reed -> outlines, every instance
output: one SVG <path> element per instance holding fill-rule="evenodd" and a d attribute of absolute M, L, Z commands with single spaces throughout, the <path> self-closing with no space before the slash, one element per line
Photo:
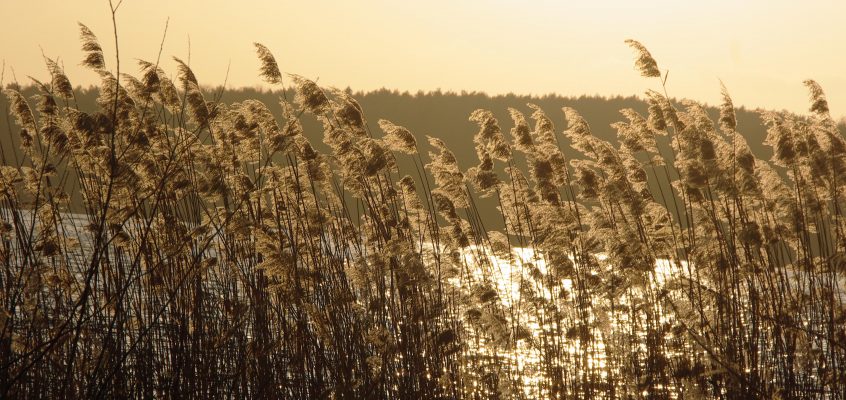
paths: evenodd
<path fill-rule="evenodd" d="M 774 158 L 759 160 L 748 149 L 725 86 L 719 119 L 714 122 L 698 102 L 674 102 L 666 93 L 667 77 L 642 43 L 626 41 L 637 52 L 636 69 L 666 89 L 647 92 L 648 115 L 622 109 L 616 144 L 596 137 L 577 110 L 563 107 L 568 126 L 561 131 L 539 106 L 510 110 L 509 136 L 488 109 L 471 113 L 478 164 L 465 170 L 440 138 L 428 137 L 428 155 L 409 129 L 383 119 L 374 132 L 357 100 L 342 91 L 325 89 L 303 76 L 282 74 L 270 49 L 256 43 L 261 76 L 280 93 L 280 106 L 248 100 L 230 105 L 208 99 L 190 65 L 178 59 L 177 83 L 153 61 L 139 61 L 139 77 L 109 71 L 96 35 L 80 24 L 84 65 L 101 76 L 97 111 L 84 112 L 75 105 L 74 90 L 59 64 L 47 58 L 48 79 L 33 82 L 40 92 L 32 104 L 13 86 L 7 88 L 9 128 L 24 158 L 4 161 L 0 173 L 0 398 L 384 398 L 555 399 L 846 398 L 846 240 L 843 214 L 846 142 L 830 114 L 821 86 L 807 80 L 811 101 L 810 115 L 762 112 Z M 497 202 L 503 230 L 495 230 L 480 217 L 475 204 L 483 197 Z M 327 152 L 318 151 L 306 136 L 300 119 L 320 120 Z M 413 160 L 414 172 L 400 169 L 397 157 Z M 84 213 L 72 213 L 75 195 L 84 206 Z M 576 149 L 580 157 L 566 158 L 564 148 Z M 281 107 L 284 119 L 273 118 L 272 107 Z M 294 99 L 287 99 L 285 85 L 294 88 Z"/>

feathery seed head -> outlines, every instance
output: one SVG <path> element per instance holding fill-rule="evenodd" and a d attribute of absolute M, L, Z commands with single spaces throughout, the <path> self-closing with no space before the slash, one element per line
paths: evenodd
<path fill-rule="evenodd" d="M 476 123 L 480 128 L 479 132 L 476 135 L 476 143 L 486 143 L 494 137 L 498 128 L 496 119 L 494 118 L 493 113 L 488 110 L 478 109 L 471 113 L 469 120 Z"/>
<path fill-rule="evenodd" d="M 282 76 L 274 56 L 272 54 L 267 47 L 259 43 L 254 43 L 258 57 L 262 64 L 260 70 L 260 76 L 265 79 L 265 81 L 271 84 L 278 84 L 282 82 Z"/>
<path fill-rule="evenodd" d="M 812 104 L 809 110 L 822 117 L 827 117 L 829 114 L 829 109 L 827 99 L 821 86 L 816 81 L 808 79 L 804 81 L 804 85 L 809 89 L 809 94 Z"/>
<path fill-rule="evenodd" d="M 563 107 L 562 109 L 565 115 L 565 119 L 568 125 L 568 129 L 563 132 L 566 137 L 571 141 L 571 146 L 575 149 L 585 154 L 593 153 L 596 151 L 599 144 L 593 135 L 587 122 L 575 109 L 568 107 Z"/>
<path fill-rule="evenodd" d="M 452 221 L 458 219 L 455 206 L 450 197 L 438 189 L 434 189 L 431 194 L 433 200 L 436 206 L 437 211 L 442 215 L 448 220 Z"/>
<path fill-rule="evenodd" d="M 410 131 L 404 127 L 396 125 L 389 121 L 384 119 L 382 119 L 377 122 L 386 135 L 383 139 L 390 150 L 409 154 L 414 154 L 417 152 L 416 143 L 416 139 Z"/>
<path fill-rule="evenodd" d="M 121 76 L 125 82 L 124 87 L 126 87 L 128 93 L 132 96 L 142 100 L 143 101 L 150 100 L 152 92 L 148 90 L 148 86 L 138 79 L 131 75 L 122 73 Z"/>
<path fill-rule="evenodd" d="M 723 131 L 733 131 L 736 129 L 737 123 L 735 112 L 732 100 L 724 84 L 721 81 L 721 93 L 723 101 L 720 107 L 720 112 L 719 125 Z"/>
<path fill-rule="evenodd" d="M 658 153 L 657 145 L 654 132 L 650 127 L 648 120 L 632 109 L 624 109 L 620 111 L 630 122 L 624 127 L 618 126 L 618 137 L 622 134 L 621 138 L 624 144 L 628 143 L 630 151 L 646 151 L 652 153 Z M 623 128 L 621 131 L 619 128 Z"/>
<path fill-rule="evenodd" d="M 533 134 L 537 142 L 542 143 L 556 144 L 554 133 L 554 125 L 541 108 L 534 104 L 530 103 L 526 105 L 533 110 L 531 117 L 535 122 L 535 126 Z"/>
<path fill-rule="evenodd" d="M 36 106 L 36 110 L 43 115 L 56 116 L 57 110 L 57 104 L 54 96 L 48 92 L 44 92 L 39 97 L 39 101 Z"/>
<path fill-rule="evenodd" d="M 195 85 L 199 85 L 197 79 L 191 68 L 183 61 L 177 57 L 173 57 L 174 61 L 176 61 L 178 65 L 177 64 L 178 77 L 183 86 L 187 86 L 191 83 Z"/>
<path fill-rule="evenodd" d="M 665 122 L 665 125 L 671 125 L 677 133 L 685 129 L 685 124 L 681 121 L 675 108 L 669 100 L 663 95 L 653 90 L 650 90 L 646 93 L 649 98 L 654 100 L 661 111 L 662 117 Z"/>
<path fill-rule="evenodd" d="M 515 144 L 515 148 L 525 153 L 531 151 L 531 147 L 533 146 L 533 141 L 531 135 L 531 131 L 524 115 L 520 111 L 510 107 L 508 110 L 515 126 L 511 130 L 511 135 Z"/>
<path fill-rule="evenodd" d="M 68 150 L 68 135 L 59 127 L 53 123 L 48 123 L 43 126 L 41 130 L 41 135 L 48 140 L 48 142 L 61 154 Z"/>
<path fill-rule="evenodd" d="M 562 109 L 565 115 L 568 125 L 567 133 L 577 136 L 592 136 L 590 128 L 587 122 L 575 109 L 568 107 L 563 107 Z"/>
<path fill-rule="evenodd" d="M 374 176 L 388 167 L 393 166 L 394 162 L 392 157 L 380 143 L 379 141 L 371 138 L 365 138 L 359 143 L 366 162 L 363 173 L 367 176 Z"/>
<path fill-rule="evenodd" d="M 82 42 L 82 50 L 87 53 L 85 58 L 82 63 L 82 65 L 95 70 L 101 70 L 105 68 L 105 61 L 101 47 L 95 35 L 88 27 L 81 23 L 78 23 L 80 30 L 80 38 Z"/>
<path fill-rule="evenodd" d="M 54 91 L 60 96 L 65 99 L 70 99 L 73 95 L 73 89 L 69 80 L 62 69 L 55 61 L 48 58 L 45 62 L 51 75 L 51 84 Z"/>
<path fill-rule="evenodd" d="M 404 193 L 416 193 L 416 186 L 413 178 L 409 175 L 405 175 L 404 177 L 400 179 L 399 184 L 400 187 Z"/>
<path fill-rule="evenodd" d="M 12 89 L 5 89 L 3 92 L 9 100 L 11 112 L 15 117 L 20 127 L 34 131 L 36 130 L 35 119 L 29 105 L 23 96 L 19 91 Z"/>
<path fill-rule="evenodd" d="M 203 95 L 199 87 L 196 83 L 186 80 L 186 93 L 185 93 L 190 113 L 193 119 L 199 126 L 204 127 L 208 125 L 213 113 L 209 109 L 208 104 L 204 99 Z"/>
<path fill-rule="evenodd" d="M 457 168 L 457 160 L 455 157 L 453 152 L 449 150 L 448 146 L 440 139 L 435 137 L 427 136 L 428 141 L 430 145 L 436 148 L 439 152 L 438 154 L 430 153 L 430 157 L 440 163 L 448 166 Z"/>
<path fill-rule="evenodd" d="M 333 110 L 336 117 L 339 121 L 345 125 L 359 137 L 363 137 L 367 136 L 366 121 L 364 117 L 364 113 L 360 105 L 352 96 L 345 92 L 334 88 L 331 92 L 336 95 L 341 101 L 337 103 L 333 102 Z"/>
<path fill-rule="evenodd" d="M 470 121 L 474 122 L 479 126 L 479 130 L 474 137 L 474 142 L 478 145 L 483 146 L 488 153 L 497 159 L 504 161 L 510 156 L 510 148 L 507 143 L 495 117 L 489 110 L 478 109 L 473 112 L 469 118 Z"/>
<path fill-rule="evenodd" d="M 575 172 L 576 182 L 578 183 L 582 190 L 581 196 L 588 198 L 594 198 L 598 197 L 599 189 L 599 177 L 596 173 L 590 162 L 582 160 L 573 160 L 573 164 L 575 168 Z"/>
<path fill-rule="evenodd" d="M 791 166 L 795 163 L 798 152 L 794 133 L 786 126 L 782 116 L 775 113 L 766 112 L 761 115 L 767 127 L 767 136 L 764 143 L 774 148 L 774 154 L 773 159 L 783 166 Z"/>
<path fill-rule="evenodd" d="M 660 102 L 649 92 L 647 92 L 647 100 L 649 105 L 648 110 L 648 123 L 652 129 L 661 134 L 666 134 L 667 125 Z"/>
<path fill-rule="evenodd" d="M 331 106 L 329 100 L 324 92 L 315 82 L 298 75 L 293 74 L 289 74 L 296 86 L 296 93 L 295 100 L 311 113 L 315 115 L 321 115 L 330 110 Z"/>
<path fill-rule="evenodd" d="M 637 68 L 643 77 L 660 77 L 661 73 L 656 62 L 648 50 L 640 42 L 630 39 L 624 41 L 637 52 L 636 68 Z"/>
<path fill-rule="evenodd" d="M 692 100 L 685 99 L 681 102 L 686 108 L 683 114 L 683 121 L 689 125 L 693 125 L 698 129 L 704 132 L 713 132 L 715 128 L 713 122 L 702 104 Z"/>

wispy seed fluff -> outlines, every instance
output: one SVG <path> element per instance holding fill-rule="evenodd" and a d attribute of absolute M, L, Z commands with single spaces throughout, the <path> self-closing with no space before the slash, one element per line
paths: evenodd
<path fill-rule="evenodd" d="M 78 23 L 80 30 L 80 38 L 82 42 L 82 50 L 87 53 L 85 58 L 82 62 L 82 65 L 95 70 L 101 70 L 105 68 L 105 62 L 102 49 L 95 35 L 88 27 L 81 23 Z"/>
<path fill-rule="evenodd" d="M 142 75 L 142 83 L 146 86 L 146 90 L 157 94 L 160 102 L 171 110 L 174 111 L 181 106 L 181 102 L 176 87 L 167 75 L 163 69 L 152 63 L 144 60 L 139 60 L 138 62 Z"/>
<path fill-rule="evenodd" d="M 173 57 L 174 61 L 176 61 L 178 65 L 177 66 L 178 77 L 183 85 L 186 86 L 190 83 L 193 83 L 194 85 L 198 85 L 198 81 L 195 75 L 189 66 L 183 61 L 177 57 Z"/>
<path fill-rule="evenodd" d="M 510 131 L 517 150 L 524 152 L 530 152 L 533 145 L 533 141 L 531 135 L 531 131 L 524 115 L 520 111 L 510 107 L 508 110 L 515 126 Z"/>
<path fill-rule="evenodd" d="M 68 148 L 68 142 L 69 140 L 67 135 L 59 126 L 52 122 L 44 124 L 41 129 L 41 135 L 48 140 L 59 153 L 64 153 Z"/>
<path fill-rule="evenodd" d="M 721 93 L 723 101 L 720 107 L 719 125 L 722 130 L 728 132 L 736 130 L 737 123 L 736 116 L 732 100 L 724 84 L 721 81 Z"/>
<path fill-rule="evenodd" d="M 573 160 L 572 163 L 575 170 L 576 181 L 582 189 L 581 196 L 585 198 L 597 198 L 599 193 L 600 179 L 593 168 L 594 164 L 590 161 L 584 160 Z"/>
<path fill-rule="evenodd" d="M 52 87 L 56 94 L 65 99 L 70 99 L 73 95 L 73 89 L 69 80 L 61 67 L 53 60 L 47 58 L 46 63 L 51 76 L 51 81 Z"/>
<path fill-rule="evenodd" d="M 449 195 L 444 193 L 440 189 L 436 189 L 432 191 L 431 196 L 438 212 L 446 219 L 452 221 L 457 219 L 458 217 L 455 206 Z"/>
<path fill-rule="evenodd" d="M 196 76 L 188 65 L 175 56 L 174 59 L 178 64 L 177 68 L 178 72 L 178 77 L 182 83 L 190 113 L 195 122 L 200 126 L 207 126 L 212 115 L 200 89 Z"/>
<path fill-rule="evenodd" d="M 151 99 L 151 91 L 149 91 L 147 86 L 140 80 L 131 75 L 122 73 L 120 75 L 124 82 L 124 86 L 131 97 L 135 98 L 136 101 L 145 102 Z"/>
<path fill-rule="evenodd" d="M 656 62 L 648 50 L 639 41 L 628 39 L 624 42 L 637 51 L 636 67 L 643 77 L 660 77 L 661 73 Z"/>
<path fill-rule="evenodd" d="M 804 81 L 804 85 L 809 89 L 809 94 L 812 105 L 809 110 L 824 118 L 829 115 L 829 107 L 824 93 L 821 86 L 815 81 L 810 79 Z"/>
<path fill-rule="evenodd" d="M 207 126 L 211 117 L 211 113 L 199 87 L 195 82 L 185 81 L 185 94 L 191 116 L 196 123 L 200 126 Z"/>
<path fill-rule="evenodd" d="M 366 138 L 358 142 L 366 163 L 364 167 L 364 172 L 366 176 L 374 176 L 388 167 L 393 167 L 395 164 L 392 154 L 388 153 L 384 147 L 376 139 Z"/>
<path fill-rule="evenodd" d="M 19 126 L 35 131 L 35 121 L 30 107 L 23 96 L 17 90 L 11 89 L 5 89 L 3 92 L 9 100 L 10 104 L 10 109 L 17 121 Z"/>
<path fill-rule="evenodd" d="M 595 151 L 593 144 L 593 135 L 587 122 L 575 109 L 568 107 L 563 107 L 562 110 L 564 113 L 568 125 L 568 129 L 564 131 L 564 135 L 570 139 L 572 147 L 581 152 L 586 154 Z"/>
<path fill-rule="evenodd" d="M 255 124 L 262 129 L 264 135 L 265 145 L 271 151 L 278 151 L 282 150 L 288 145 L 287 138 L 280 129 L 275 118 L 265 104 L 257 100 L 250 99 L 245 101 L 241 104 L 243 113 L 251 124 Z"/>
<path fill-rule="evenodd" d="M 649 105 L 648 110 L 648 122 L 651 128 L 660 134 L 666 134 L 667 123 L 666 122 L 660 100 L 654 96 L 651 92 L 646 92 L 647 100 Z"/>
<path fill-rule="evenodd" d="M 378 121 L 379 126 L 386 134 L 383 140 L 389 149 L 407 154 L 414 154 L 417 152 L 416 145 L 417 145 L 415 137 L 409 130 L 404 127 L 396 125 L 389 121 L 384 119 Z"/>
<path fill-rule="evenodd" d="M 628 125 L 618 123 L 611 125 L 618 129 L 618 138 L 623 146 L 633 152 L 642 151 L 647 151 L 651 153 L 658 153 L 657 144 L 655 140 L 653 132 L 650 128 L 647 120 L 638 113 L 632 109 L 627 108 L 620 111 L 629 121 Z"/>
<path fill-rule="evenodd" d="M 490 155 L 497 159 L 504 161 L 508 159 L 510 155 L 510 149 L 492 112 L 482 109 L 478 109 L 473 112 L 469 118 L 470 121 L 477 123 L 480 129 L 474 137 L 474 142 L 478 145 L 482 145 Z"/>
<path fill-rule="evenodd" d="M 780 115 L 770 112 L 763 112 L 762 118 L 767 126 L 767 136 L 764 143 L 774 148 L 773 160 L 779 165 L 784 166 L 793 166 L 796 160 L 797 153 L 794 133 L 790 129 L 785 126 L 783 119 Z"/>
<path fill-rule="evenodd" d="M 281 83 L 282 79 L 281 73 L 278 67 L 278 65 L 274 57 L 267 47 L 259 43 L 254 43 L 258 57 L 262 64 L 259 73 L 261 77 L 265 79 L 265 81 L 271 84 L 277 84 Z"/>
<path fill-rule="evenodd" d="M 668 126 L 672 126 L 677 133 L 685 129 L 685 125 L 679 117 L 675 109 L 668 99 L 661 94 L 653 90 L 647 91 L 647 96 L 657 104 L 661 111 L 661 113 L 664 123 L 664 127 Z"/>
<path fill-rule="evenodd" d="M 30 77 L 40 90 L 39 100 L 36 106 L 36 111 L 43 115 L 55 116 L 57 111 L 57 105 L 53 93 L 49 87 L 36 79 Z"/>
<path fill-rule="evenodd" d="M 144 85 L 147 91 L 152 92 L 158 89 L 160 82 L 157 65 L 145 60 L 137 60 L 139 67 L 142 76 L 141 81 Z"/>
<path fill-rule="evenodd" d="M 399 182 L 399 186 L 402 191 L 402 193 L 406 208 L 409 210 L 415 210 L 421 207 L 420 199 L 416 189 L 416 186 L 413 178 L 409 175 L 405 175 Z"/>
<path fill-rule="evenodd" d="M 476 144 L 476 150 L 480 163 L 477 167 L 470 168 L 467 172 L 467 174 L 476 188 L 483 192 L 488 192 L 497 186 L 500 182 L 495 172 L 493 172 L 493 161 L 489 153 L 482 144 Z"/>
<path fill-rule="evenodd" d="M 315 115 L 321 115 L 327 112 L 331 109 L 331 105 L 326 95 L 320 87 L 314 82 L 299 75 L 289 74 L 296 86 L 296 93 L 295 100 L 308 110 L 311 113 Z"/>
<path fill-rule="evenodd" d="M 437 138 L 427 136 L 429 142 L 438 152 L 430 152 L 429 155 L 432 162 L 426 164 L 433 176 L 436 184 L 442 192 L 449 196 L 450 200 L 459 208 L 468 208 L 469 204 L 464 189 L 464 176 L 458 166 L 457 161 L 453 152 L 449 150 L 444 142 Z"/>
<path fill-rule="evenodd" d="M 535 122 L 534 137 L 539 144 L 545 143 L 552 144 L 556 144 L 554 133 L 554 125 L 541 108 L 537 105 L 530 103 L 526 105 L 533 110 L 531 117 Z"/>
<path fill-rule="evenodd" d="M 592 136 L 590 128 L 586 120 L 574 109 L 570 107 L 563 107 L 562 110 L 564 112 L 568 125 L 567 131 L 571 133 L 570 134 L 581 137 Z"/>
<path fill-rule="evenodd" d="M 347 93 L 338 89 L 332 89 L 332 93 L 337 97 L 339 101 L 333 103 L 333 110 L 336 118 L 358 136 L 363 137 L 367 136 L 366 122 L 363 110 L 359 103 L 353 97 Z"/>

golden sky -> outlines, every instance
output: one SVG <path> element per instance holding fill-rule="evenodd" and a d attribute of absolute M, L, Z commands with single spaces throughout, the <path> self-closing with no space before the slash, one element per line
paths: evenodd
<path fill-rule="evenodd" d="M 719 103 L 719 78 L 725 83 L 736 104 L 802 112 L 808 109 L 807 93 L 801 81 L 812 77 L 825 88 L 834 115 L 846 115 L 846 0 L 764 1 L 616 1 L 444 0 L 410 1 L 365 0 L 341 1 L 125 0 L 116 14 L 123 72 L 138 72 L 134 59 L 156 60 L 166 20 L 170 18 L 161 65 L 174 72 L 172 56 L 188 59 L 202 85 L 221 85 L 229 67 L 229 87 L 262 85 L 252 42 L 259 41 L 271 49 L 283 71 L 319 80 L 320 85 L 369 89 L 484 91 L 488 93 L 638 95 L 659 82 L 641 78 L 633 68 L 634 54 L 622 41 L 634 37 L 649 48 L 662 70 L 670 70 L 668 89 L 671 96 L 691 98 L 711 104 Z M 85 23 L 97 34 L 106 52 L 108 67 L 114 68 L 114 42 L 107 0 L 0 0 L 0 58 L 6 62 L 5 81 L 11 81 L 11 66 L 21 83 L 29 75 L 46 80 L 41 54 L 62 60 L 73 84 L 94 84 L 97 75 L 78 66 L 83 54 L 79 47 L 77 21 Z"/>

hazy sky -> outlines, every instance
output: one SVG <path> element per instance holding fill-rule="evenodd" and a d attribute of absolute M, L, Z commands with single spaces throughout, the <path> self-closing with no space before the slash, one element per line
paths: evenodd
<path fill-rule="evenodd" d="M 258 41 L 272 49 L 283 71 L 318 79 L 321 85 L 367 90 L 383 87 L 411 91 L 434 89 L 480 91 L 491 93 L 638 95 L 659 83 L 641 78 L 633 68 L 633 53 L 622 41 L 634 37 L 649 48 L 662 70 L 670 69 L 668 88 L 671 96 L 692 98 L 712 104 L 719 103 L 719 80 L 723 80 L 737 104 L 804 112 L 808 105 L 803 79 L 814 78 L 825 88 L 834 115 L 846 115 L 846 0 L 764 1 L 600 1 L 459 0 L 397 1 L 364 0 L 342 1 L 124 0 L 117 17 L 123 72 L 138 72 L 134 59 L 156 60 L 166 20 L 170 18 L 161 65 L 173 72 L 172 56 L 188 59 L 202 85 L 222 84 L 229 65 L 229 87 L 261 85 L 252 42 Z M 107 0 L 0 0 L 0 59 L 6 60 L 6 83 L 13 67 L 18 80 L 23 82 L 27 75 L 47 79 L 40 52 L 63 61 L 73 84 L 94 84 L 97 75 L 78 66 L 83 54 L 79 47 L 77 21 L 85 23 L 97 34 L 106 51 L 108 67 L 114 68 L 114 42 Z"/>

